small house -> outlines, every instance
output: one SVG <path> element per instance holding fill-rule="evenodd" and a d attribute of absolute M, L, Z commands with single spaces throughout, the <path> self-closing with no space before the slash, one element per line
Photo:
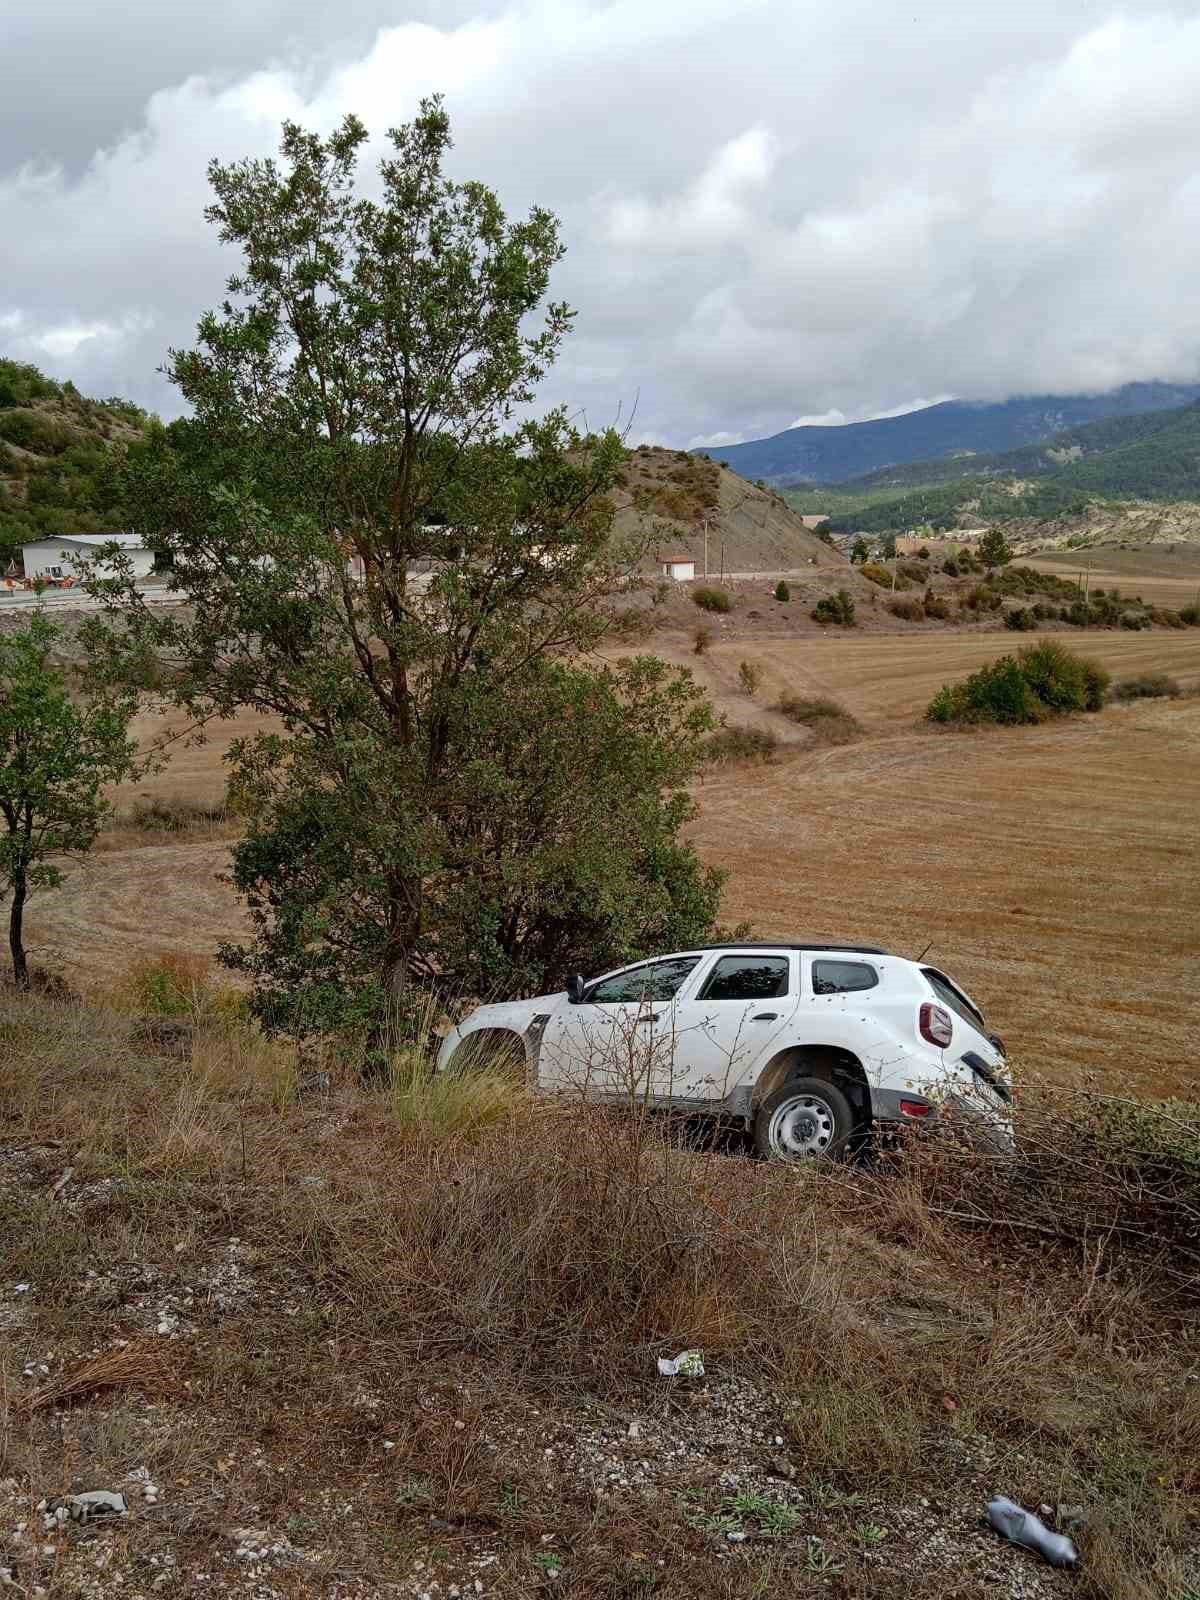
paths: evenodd
<path fill-rule="evenodd" d="M 681 555 L 659 555 L 659 561 L 661 574 L 663 578 L 679 582 L 689 582 L 695 579 L 695 560 Z"/>
<path fill-rule="evenodd" d="M 128 559 L 134 577 L 140 579 L 150 575 L 153 565 L 153 554 L 136 534 L 103 532 L 53 536 L 21 546 L 26 581 L 41 579 L 50 583 L 58 583 L 78 577 L 83 567 L 94 563 L 99 576 L 112 576 L 111 564 L 98 559 L 102 547 L 117 545 Z"/>

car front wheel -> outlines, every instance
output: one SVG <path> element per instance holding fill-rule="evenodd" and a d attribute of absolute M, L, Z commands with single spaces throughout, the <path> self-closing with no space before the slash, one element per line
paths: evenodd
<path fill-rule="evenodd" d="M 766 1098 L 757 1111 L 754 1123 L 754 1136 L 758 1151 L 765 1158 L 793 1162 L 836 1157 L 844 1151 L 854 1130 L 854 1114 L 846 1097 L 832 1084 L 817 1078 L 796 1078 L 789 1081 Z"/>

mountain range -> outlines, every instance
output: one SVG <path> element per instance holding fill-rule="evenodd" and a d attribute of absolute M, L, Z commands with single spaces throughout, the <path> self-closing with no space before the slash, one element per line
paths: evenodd
<path fill-rule="evenodd" d="M 712 455 L 743 477 L 782 486 L 802 483 L 834 485 L 904 463 L 940 461 L 960 453 L 996 454 L 1048 441 L 1066 431 L 1109 418 L 1127 418 L 1184 406 L 1200 398 L 1200 386 L 1136 382 L 1103 395 L 1027 396 L 992 404 L 952 400 L 899 416 L 839 426 L 805 426 L 788 429 L 771 437 L 698 453 Z"/>
<path fill-rule="evenodd" d="M 1042 444 L 1000 453 L 910 463 L 878 470 L 819 493 L 836 494 L 831 529 L 873 531 L 929 524 L 936 529 L 977 522 L 1078 515 L 1093 501 L 1175 501 L 1200 499 L 1200 401 L 1185 406 L 1133 416 L 1113 417 L 1062 432 Z M 792 491 L 794 503 L 804 506 L 804 491 Z"/>

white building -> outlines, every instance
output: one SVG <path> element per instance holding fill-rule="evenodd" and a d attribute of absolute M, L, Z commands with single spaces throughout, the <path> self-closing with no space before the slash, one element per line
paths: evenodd
<path fill-rule="evenodd" d="M 695 563 L 693 559 L 677 556 L 659 556 L 659 560 L 662 577 L 680 582 L 687 582 L 695 579 Z"/>
<path fill-rule="evenodd" d="M 77 576 L 83 564 L 96 563 L 96 573 L 101 576 L 111 575 L 111 564 L 97 560 L 98 553 L 104 545 L 118 545 L 128 560 L 135 577 L 140 579 L 149 576 L 153 565 L 153 555 L 144 545 L 140 536 L 129 533 L 83 533 L 46 538 L 21 546 L 26 579 L 60 580 Z"/>

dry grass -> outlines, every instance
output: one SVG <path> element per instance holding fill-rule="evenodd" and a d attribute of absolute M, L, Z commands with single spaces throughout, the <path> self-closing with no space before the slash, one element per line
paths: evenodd
<path fill-rule="evenodd" d="M 30 1413 L 49 1407 L 59 1407 L 112 1390 L 135 1390 L 144 1395 L 168 1392 L 177 1389 L 185 1355 L 182 1349 L 157 1337 L 133 1341 L 90 1358 L 35 1389 L 27 1398 L 26 1405 Z"/>
<path fill-rule="evenodd" d="M 1197 1305 L 1190 1112 L 1112 1129 L 1118 1109 L 1041 1099 L 1022 1111 L 1023 1154 L 1015 1165 L 931 1143 L 862 1170 L 796 1171 L 680 1146 L 656 1118 L 513 1097 L 499 1119 L 443 1115 L 464 1082 L 396 1114 L 395 1085 L 369 1094 L 340 1073 L 319 1106 L 278 1091 L 292 1065 L 246 1034 L 223 1033 L 167 1072 L 132 1046 L 127 1017 L 14 998 L 3 1017 L 2 1140 L 38 1154 L 1 1184 L 0 1281 L 29 1276 L 37 1287 L 2 1359 L 9 1395 L 24 1392 L 21 1362 L 51 1346 L 57 1363 L 34 1411 L 12 1404 L 4 1431 L 10 1471 L 60 1458 L 93 1474 L 144 1458 L 133 1399 L 95 1411 L 98 1382 L 157 1383 L 171 1374 L 113 1353 L 134 1305 L 84 1295 L 85 1268 L 132 1264 L 165 1288 L 224 1260 L 231 1234 L 255 1293 L 230 1312 L 197 1295 L 187 1373 L 154 1451 L 195 1488 L 170 1496 L 201 1507 L 189 1540 L 177 1533 L 184 1574 L 212 1568 L 226 1523 L 310 1517 L 310 1541 L 369 1558 L 378 1584 L 404 1580 L 418 1551 L 428 1579 L 481 1547 L 495 1552 L 497 1594 L 539 1587 L 537 1551 L 560 1551 L 575 1594 L 636 1596 L 637 1560 L 672 1552 L 656 1594 L 747 1598 L 788 1573 L 789 1593 L 823 1594 L 830 1574 L 805 1555 L 815 1536 L 848 1595 L 995 1594 L 988 1572 L 970 1572 L 983 1485 L 1004 1487 L 1024 1502 L 1078 1500 L 1089 1506 L 1080 1594 L 1116 1600 L 1183 1592 L 1200 1454 L 1200 1397 L 1188 1380 Z M 728 1460 L 651 1463 L 653 1493 L 613 1492 L 573 1442 L 607 1415 L 705 1438 L 705 1389 L 667 1392 L 653 1373 L 656 1352 L 700 1346 L 714 1383 L 740 1382 L 742 1402 L 771 1405 L 796 1479 L 769 1478 L 751 1445 L 737 1497 L 718 1482 Z M 918 1494 L 964 1512 L 956 1571 L 927 1567 L 919 1526 L 866 1564 L 854 1528 L 863 1521 L 890 1525 Z M 791 1533 L 756 1535 L 734 1563 L 720 1527 L 765 1516 L 777 1504 Z M 48 1181 L 70 1151 L 77 1176 L 65 1198 Z M 145 1553 L 163 1533 L 142 1522 L 128 1536 Z M 267 1446 L 267 1475 L 243 1445 L 248 1436 Z M 65 1399 L 76 1403 L 62 1422 L 46 1414 Z M 1005 1572 L 1024 1559 L 994 1547 Z M 380 1471 L 381 1434 L 395 1450 Z"/>

